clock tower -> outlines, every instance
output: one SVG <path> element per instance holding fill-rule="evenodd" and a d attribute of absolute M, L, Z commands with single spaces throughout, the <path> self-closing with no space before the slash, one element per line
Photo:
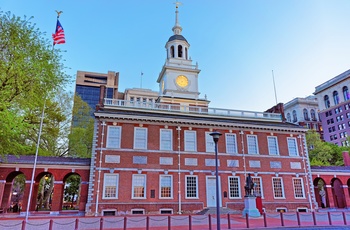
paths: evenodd
<path fill-rule="evenodd" d="M 184 105 L 208 106 L 209 102 L 205 99 L 199 99 L 198 82 L 198 74 L 201 72 L 198 68 L 198 64 L 193 65 L 189 55 L 189 49 L 190 45 L 187 41 L 184 36 L 181 35 L 182 29 L 179 23 L 178 16 L 179 12 L 178 7 L 180 3 L 176 1 L 175 24 L 172 30 L 174 34 L 169 38 L 165 46 L 167 57 L 162 69 L 157 80 L 159 84 L 159 102 L 172 103 L 178 103 Z"/>

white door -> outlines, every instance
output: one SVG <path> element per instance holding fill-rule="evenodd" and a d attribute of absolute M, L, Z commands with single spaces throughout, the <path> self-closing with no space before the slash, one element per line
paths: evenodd
<path fill-rule="evenodd" d="M 206 181 L 206 185 L 207 203 L 207 207 L 216 207 L 216 177 L 214 176 L 207 176 Z M 221 208 L 221 201 L 220 176 L 219 178 L 219 204 Z"/>

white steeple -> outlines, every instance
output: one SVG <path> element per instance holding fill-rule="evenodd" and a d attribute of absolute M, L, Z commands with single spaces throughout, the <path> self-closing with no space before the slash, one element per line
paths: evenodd
<path fill-rule="evenodd" d="M 178 8 L 180 4 L 181 6 L 181 3 L 177 1 L 174 3 L 176 4 L 175 19 L 175 24 L 173 28 L 172 29 L 174 33 L 174 34 L 179 35 L 181 34 L 182 30 L 182 28 L 179 23 L 178 18 L 178 12 L 179 14 Z"/>

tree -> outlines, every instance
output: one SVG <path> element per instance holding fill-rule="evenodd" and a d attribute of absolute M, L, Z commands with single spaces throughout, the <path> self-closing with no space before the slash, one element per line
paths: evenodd
<path fill-rule="evenodd" d="M 310 130 L 306 133 L 306 137 L 307 145 L 309 148 L 309 154 L 310 164 L 313 166 L 320 166 L 339 165 L 343 165 L 342 151 L 346 150 L 348 148 L 340 147 L 332 143 L 324 142 L 320 139 L 320 135 L 314 130 Z"/>
<path fill-rule="evenodd" d="M 74 174 L 74 175 L 69 176 L 66 181 L 64 191 L 64 201 L 66 202 L 70 202 L 72 207 L 74 206 L 74 202 L 75 202 L 79 203 L 77 201 L 79 193 L 80 185 L 81 180 L 79 175 Z"/>
<path fill-rule="evenodd" d="M 44 121 L 46 131 L 43 135 L 48 135 L 48 131 L 57 132 L 57 129 L 52 129 L 52 122 L 56 123 L 64 120 L 61 109 L 55 100 L 55 96 L 68 82 L 68 76 L 64 72 L 64 67 L 61 63 L 61 59 L 60 50 L 52 49 L 52 43 L 42 37 L 44 34 L 37 29 L 31 24 L 30 19 L 22 19 L 11 14 L 10 12 L 6 13 L 0 12 L 0 131 L 0 155 L 9 154 L 34 154 L 34 150 L 37 137 L 37 132 L 40 121 L 40 116 L 43 106 L 46 105 L 47 116 Z M 49 151 L 43 155 L 51 155 L 52 149 L 46 148 Z M 45 144 L 41 142 L 41 147 Z"/>

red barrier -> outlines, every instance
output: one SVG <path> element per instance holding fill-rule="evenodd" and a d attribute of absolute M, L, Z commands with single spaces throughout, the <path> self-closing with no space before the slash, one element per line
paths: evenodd
<path fill-rule="evenodd" d="M 209 226 L 209 230 L 212 230 L 211 218 L 211 214 L 209 214 L 208 217 Z"/>
<path fill-rule="evenodd" d="M 345 212 L 342 212 L 344 224 L 346 227 L 347 223 L 346 216 Z"/>
<path fill-rule="evenodd" d="M 228 224 L 228 229 L 231 229 L 230 214 L 228 212 L 227 216 Z"/>
<path fill-rule="evenodd" d="M 189 215 L 189 230 L 192 230 L 192 217 L 193 216 Z"/>
<path fill-rule="evenodd" d="M 284 226 L 284 223 L 283 212 L 280 212 L 281 226 Z"/>
<path fill-rule="evenodd" d="M 168 230 L 171 230 L 171 216 L 168 216 Z"/>
<path fill-rule="evenodd" d="M 146 230 L 149 230 L 149 216 L 147 216 L 146 219 Z"/>
<path fill-rule="evenodd" d="M 328 214 L 329 225 L 332 225 L 331 214 L 329 211 Z"/>
<path fill-rule="evenodd" d="M 128 229 L 127 228 L 127 217 L 124 217 L 124 230 Z"/>
<path fill-rule="evenodd" d="M 100 230 L 103 230 L 103 218 L 101 218 L 100 221 Z"/>
<path fill-rule="evenodd" d="M 80 219 L 76 218 L 75 225 L 75 230 L 78 230 L 79 228 L 79 220 Z"/>
<path fill-rule="evenodd" d="M 26 221 L 24 219 L 22 222 L 22 226 L 21 230 L 25 230 L 26 226 Z"/>
<path fill-rule="evenodd" d="M 296 212 L 297 216 L 297 221 L 299 227 L 301 225 L 300 218 L 300 213 L 298 212 Z"/>
<path fill-rule="evenodd" d="M 314 211 L 312 213 L 314 225 L 316 226 L 317 225 L 316 220 L 316 215 Z"/>
<path fill-rule="evenodd" d="M 246 213 L 246 227 L 249 228 L 249 220 L 248 213 Z"/>
<path fill-rule="evenodd" d="M 267 227 L 267 223 L 266 214 L 264 211 L 263 215 L 264 223 L 264 227 Z"/>
<path fill-rule="evenodd" d="M 54 220 L 50 219 L 49 226 L 49 230 L 52 230 L 53 228 L 53 221 Z"/>

